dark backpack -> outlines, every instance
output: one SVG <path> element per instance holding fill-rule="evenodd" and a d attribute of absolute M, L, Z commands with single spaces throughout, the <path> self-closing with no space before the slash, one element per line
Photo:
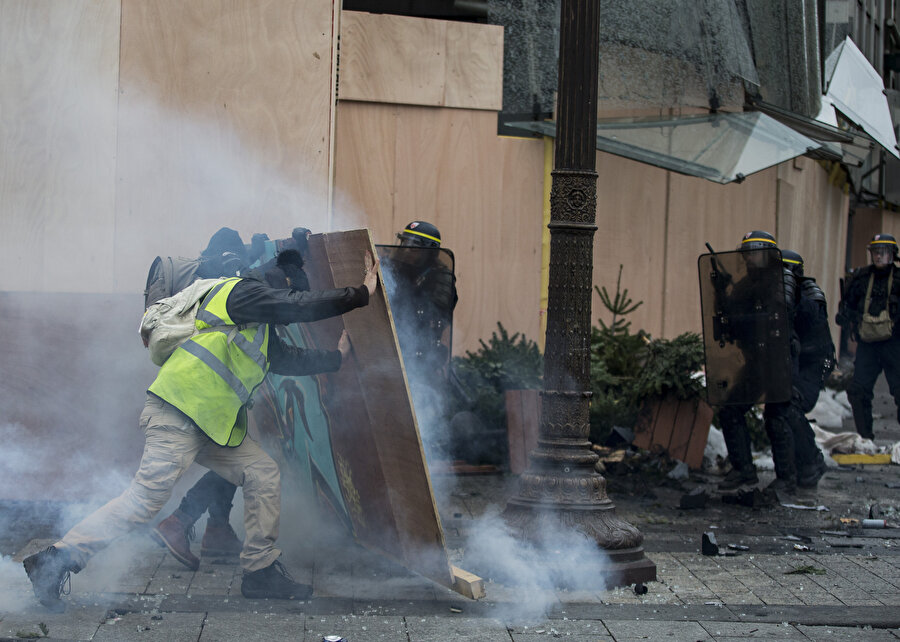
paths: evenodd
<path fill-rule="evenodd" d="M 197 272 L 201 263 L 201 259 L 189 259 L 181 257 L 164 257 L 157 256 L 150 267 L 144 292 L 144 298 L 145 310 L 151 305 L 163 298 L 170 297 L 179 292 L 199 278 Z"/>

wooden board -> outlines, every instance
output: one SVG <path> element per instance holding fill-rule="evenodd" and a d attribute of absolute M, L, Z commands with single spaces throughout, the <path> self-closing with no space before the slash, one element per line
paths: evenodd
<path fill-rule="evenodd" d="M 195 257 L 213 232 L 224 224 L 238 230 L 248 242 L 251 234 L 263 230 L 290 230 L 296 226 L 328 230 L 334 92 L 333 88 L 334 0 L 230 0 L 160 1 L 122 0 L 120 81 L 116 186 L 116 289 L 128 292 L 143 279 L 148 262 L 165 247 L 165 254 Z"/>
<path fill-rule="evenodd" d="M 647 450 L 661 449 L 674 459 L 682 460 L 692 469 L 698 470 L 702 465 L 702 460 L 713 412 L 711 407 L 702 400 L 681 400 L 671 396 L 662 399 L 650 400 L 642 408 L 635 426 L 633 444 L 638 447 Z"/>
<path fill-rule="evenodd" d="M 500 321 L 509 332 L 522 332 L 530 339 L 538 339 L 540 323 L 540 285 L 543 185 L 543 141 L 497 137 L 496 115 L 486 111 L 446 109 L 339 101 L 336 140 L 335 219 L 359 212 L 367 222 L 377 243 L 393 244 L 396 233 L 412 220 L 428 220 L 441 230 L 444 246 L 455 253 L 459 302 L 454 311 L 454 355 L 479 348 L 479 339 L 488 340 Z"/>
<path fill-rule="evenodd" d="M 343 100 L 351 100 L 475 109 L 500 110 L 502 101 L 503 27 L 497 26 L 384 14 L 344 11 L 341 18 L 341 49 L 338 97 Z"/>
<path fill-rule="evenodd" d="M 113 269 L 117 93 L 120 8 L 120 0 L 0 0 L 0 179 L 0 290 L 47 292 L 111 292 Z"/>
<path fill-rule="evenodd" d="M 309 481 L 351 530 L 359 544 L 393 558 L 410 569 L 452 589 L 455 583 L 444 547 L 444 538 L 390 313 L 382 283 L 367 306 L 338 317 L 303 325 L 305 344 L 333 350 L 343 329 L 348 331 L 354 350 L 338 372 L 319 376 L 317 386 L 298 381 L 311 379 L 270 376 L 276 391 L 286 391 L 283 381 L 297 379 L 303 394 L 277 395 L 276 403 L 286 405 L 273 411 L 255 405 L 251 413 L 255 424 L 262 433 L 292 435 L 292 447 L 281 454 L 294 476 Z M 305 267 L 313 290 L 361 285 L 366 251 L 375 251 L 367 229 L 349 232 L 311 235 Z M 324 423 L 316 419 L 315 407 L 320 405 Z"/>

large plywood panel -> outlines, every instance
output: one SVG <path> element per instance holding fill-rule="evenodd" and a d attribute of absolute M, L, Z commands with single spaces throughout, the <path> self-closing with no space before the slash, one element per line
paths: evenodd
<path fill-rule="evenodd" d="M 446 57 L 446 74 L 444 106 L 477 109 L 500 110 L 502 106 L 503 42 L 503 28 L 495 25 L 484 25 L 461 22 L 451 22 L 447 24 Z"/>
<path fill-rule="evenodd" d="M 391 244 L 396 231 L 393 220 L 393 194 L 396 168 L 395 157 L 395 143 L 397 135 L 397 109 L 394 105 L 339 101 L 337 108 L 335 139 L 335 180 L 333 200 L 334 206 L 333 217 L 337 228 L 349 228 L 345 221 L 362 218 L 373 233 L 374 238 L 380 243 Z"/>
<path fill-rule="evenodd" d="M 341 20 L 341 47 L 339 97 L 344 100 L 353 100 L 494 110 L 501 109 L 502 93 L 503 28 L 498 26 L 446 21 L 402 16 L 344 11 Z"/>
<path fill-rule="evenodd" d="M 116 135 L 115 131 L 120 15 L 119 0 L 0 0 L 0 208 L 3 230 L 0 240 L 0 290 L 87 292 L 108 292 L 112 283 Z"/>
<path fill-rule="evenodd" d="M 488 339 L 499 321 L 508 329 L 536 339 L 539 325 L 540 252 L 541 248 L 543 149 L 541 141 L 496 137 L 496 115 L 485 111 L 404 108 L 399 113 L 394 220 L 394 230 L 417 218 L 434 222 L 441 231 L 445 247 L 455 252 L 459 303 L 454 313 L 454 352 L 477 348 L 479 339 Z"/>
<path fill-rule="evenodd" d="M 255 231 L 303 226 L 316 230 L 328 229 L 329 176 L 333 106 L 333 26 L 335 5 L 332 0 L 214 0 L 146 2 L 123 0 L 116 220 L 116 289 L 129 291 L 142 282 L 149 260 L 158 253 L 195 256 L 215 229 L 226 224 L 248 237 Z"/>
<path fill-rule="evenodd" d="M 844 261 L 847 233 L 848 197 L 837 187 L 828 183 L 828 172 L 816 162 L 805 158 L 798 158 L 778 166 L 778 227 L 776 237 L 780 248 L 794 250 L 804 258 L 804 271 L 806 275 L 814 277 L 826 296 L 833 337 L 839 337 L 839 328 L 832 322 L 840 297 L 839 281 L 844 275 Z"/>
<path fill-rule="evenodd" d="M 496 116 L 489 112 L 339 101 L 336 141 L 335 186 L 336 220 L 344 209 L 362 211 L 377 243 L 395 244 L 395 234 L 413 219 L 432 221 L 441 231 L 445 247 L 455 252 L 459 299 L 454 315 L 454 355 L 478 348 L 478 339 L 489 338 L 499 320 L 508 330 L 537 339 L 539 330 L 540 265 L 543 170 L 543 143 L 537 140 L 496 137 Z"/>
<path fill-rule="evenodd" d="M 661 332 L 662 336 L 673 337 L 685 331 L 701 332 L 701 325 L 697 257 L 707 251 L 704 243 L 709 242 L 715 250 L 731 250 L 738 246 L 746 231 L 757 229 L 776 233 L 776 168 L 771 168 L 748 177 L 742 184 L 719 185 L 702 179 L 669 173 L 669 185 L 666 259 L 665 269 L 661 276 L 665 284 L 662 304 L 663 326 Z"/>
<path fill-rule="evenodd" d="M 643 329 L 658 337 L 663 329 L 662 306 L 664 281 L 662 275 L 665 268 L 666 202 L 667 173 L 663 170 L 601 152 L 597 154 L 597 168 L 598 174 L 596 223 L 598 227 L 594 237 L 593 263 L 593 284 L 607 289 L 612 297 L 615 293 L 619 267 L 622 264 L 621 286 L 635 302 L 643 301 L 642 305 L 626 318 L 632 323 L 631 332 Z M 603 305 L 595 289 L 592 295 L 592 325 L 598 325 L 598 319 L 611 324 L 612 316 Z"/>
<path fill-rule="evenodd" d="M 452 583 L 440 520 L 435 503 L 397 341 L 382 283 L 365 308 L 309 325 L 309 332 L 315 344 L 324 347 L 334 346 L 342 329 L 346 329 L 353 345 L 352 353 L 338 372 L 327 375 L 326 392 L 322 398 L 327 413 L 334 463 L 354 535 L 360 543 L 396 558 L 410 568 L 449 587 Z M 310 237 L 308 269 L 311 287 L 317 289 L 359 285 L 364 271 L 365 252 L 375 252 L 369 233 L 365 230 L 351 232 L 317 235 Z"/>

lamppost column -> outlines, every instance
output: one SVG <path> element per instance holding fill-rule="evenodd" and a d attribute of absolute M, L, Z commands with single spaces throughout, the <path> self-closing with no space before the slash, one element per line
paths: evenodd
<path fill-rule="evenodd" d="M 590 450 L 589 433 L 590 383 L 590 345 L 593 241 L 597 200 L 596 145 L 597 103 L 599 60 L 599 0 L 561 0 L 559 80 L 555 161 L 551 184 L 550 267 L 541 418 L 538 445 L 530 455 L 528 469 L 521 475 L 518 494 L 509 500 L 503 518 L 525 539 L 538 540 L 546 529 L 562 526 L 579 530 L 608 552 L 607 581 L 613 584 L 640 583 L 655 579 L 655 565 L 642 554 L 643 535 L 632 525 L 618 517 L 606 493 L 606 480 L 593 469 L 598 457 Z"/>

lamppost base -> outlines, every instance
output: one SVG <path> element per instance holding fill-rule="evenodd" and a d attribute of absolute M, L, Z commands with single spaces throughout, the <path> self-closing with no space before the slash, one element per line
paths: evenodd
<path fill-rule="evenodd" d="M 560 505 L 536 502 L 518 497 L 509 500 L 502 516 L 511 529 L 524 541 L 542 543 L 545 533 L 557 533 L 561 530 L 576 531 L 597 545 L 603 556 L 602 560 L 595 563 L 596 572 L 603 580 L 589 586 L 565 586 L 569 588 L 596 588 L 598 583 L 607 588 L 643 583 L 656 580 L 656 565 L 646 557 L 642 546 L 643 536 L 637 528 L 617 516 L 612 502 L 607 500 L 591 504 Z M 548 569 L 548 573 L 560 587 L 570 584 L 572 574 L 568 573 L 548 555 L 544 561 Z M 585 573 L 576 573 L 577 578 L 585 578 Z"/>

